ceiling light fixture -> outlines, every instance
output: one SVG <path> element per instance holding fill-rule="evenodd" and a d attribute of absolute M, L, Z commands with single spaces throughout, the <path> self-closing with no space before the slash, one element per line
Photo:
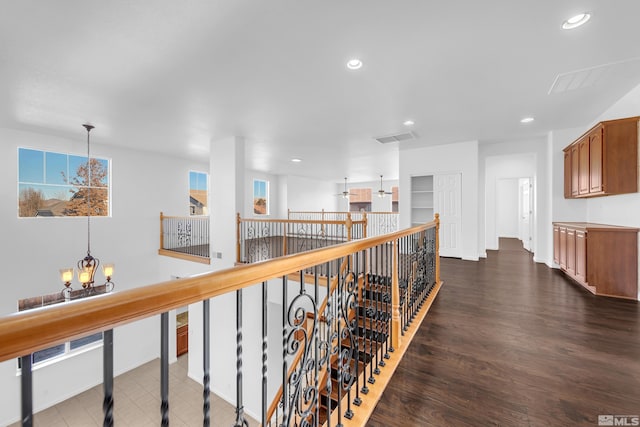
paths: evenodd
<path fill-rule="evenodd" d="M 407 126 L 411 126 L 414 125 L 414 121 L 412 120 L 407 120 L 403 122 L 403 125 Z"/>
<path fill-rule="evenodd" d="M 591 15 L 585 12 L 586 13 L 581 13 L 570 18 L 563 22 L 562 27 L 563 29 L 567 30 L 576 28 L 586 23 L 590 19 Z"/>
<path fill-rule="evenodd" d="M 295 163 L 299 163 L 302 162 L 302 159 L 298 158 L 293 158 L 292 157 L 291 162 Z"/>
<path fill-rule="evenodd" d="M 87 207 L 87 255 L 77 262 L 77 272 L 78 278 L 84 290 L 93 290 L 94 277 L 100 263 L 99 259 L 95 258 L 91 255 L 90 240 L 90 222 L 92 209 L 91 202 L 91 195 L 94 184 L 92 180 L 92 171 L 97 163 L 92 161 L 90 154 L 90 131 L 95 127 L 89 124 L 82 124 L 87 132 L 87 161 L 84 173 L 79 167 L 79 174 L 81 179 L 85 178 L 86 187 L 78 189 L 74 196 L 76 197 L 85 198 Z M 71 282 L 73 278 L 74 268 L 65 268 L 60 270 L 60 278 L 64 284 L 63 293 L 66 299 L 71 298 Z M 112 291 L 114 285 L 111 279 L 114 272 L 114 264 L 103 264 L 102 270 L 106 280 L 104 284 L 106 292 Z"/>
<path fill-rule="evenodd" d="M 378 197 L 383 198 L 384 198 L 386 194 L 392 194 L 392 192 L 386 192 L 383 188 L 383 184 L 382 179 L 383 181 L 383 175 L 380 175 L 380 188 L 378 191 Z"/>
<path fill-rule="evenodd" d="M 356 70 L 360 69 L 363 65 L 362 61 L 356 58 L 352 58 L 354 59 L 350 59 L 347 63 L 347 68 L 351 70 Z"/>
<path fill-rule="evenodd" d="M 522 123 L 529 123 L 534 121 L 534 118 L 532 117 L 526 117 L 522 119 L 519 121 Z"/>

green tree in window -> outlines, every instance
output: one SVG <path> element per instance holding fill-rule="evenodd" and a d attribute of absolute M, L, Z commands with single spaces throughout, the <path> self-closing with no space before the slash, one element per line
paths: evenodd
<path fill-rule="evenodd" d="M 104 182 L 108 172 L 104 164 L 96 159 L 90 159 L 90 172 L 87 162 L 78 167 L 76 174 L 69 182 L 74 188 L 69 190 L 72 194 L 67 206 L 65 213 L 68 216 L 85 216 L 89 215 L 87 199 L 87 195 L 90 195 L 91 216 L 104 216 L 108 215 L 108 190 Z M 89 184 L 89 175 L 92 181 Z"/>
<path fill-rule="evenodd" d="M 33 217 L 37 215 L 38 210 L 42 208 L 45 200 L 43 192 L 41 190 L 37 190 L 33 188 L 27 188 L 20 191 L 19 200 L 19 213 L 20 217 Z"/>

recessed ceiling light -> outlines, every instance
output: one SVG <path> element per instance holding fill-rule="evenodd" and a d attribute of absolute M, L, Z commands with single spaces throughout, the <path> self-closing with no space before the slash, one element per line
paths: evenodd
<path fill-rule="evenodd" d="M 590 19 L 591 15 L 585 12 L 574 16 L 566 20 L 562 25 L 562 29 L 573 29 L 578 27 L 586 23 Z"/>
<path fill-rule="evenodd" d="M 298 163 L 302 162 L 302 159 L 298 158 L 293 158 L 292 157 L 291 162 Z"/>
<path fill-rule="evenodd" d="M 412 120 L 407 120 L 402 123 L 406 126 L 410 126 L 414 125 L 414 121 Z"/>
<path fill-rule="evenodd" d="M 532 117 L 526 117 L 522 119 L 519 121 L 522 123 L 529 123 L 534 121 L 534 118 Z"/>
<path fill-rule="evenodd" d="M 352 58 L 354 59 L 350 59 L 347 63 L 347 68 L 351 70 L 357 70 L 361 68 L 363 64 L 362 61 L 356 58 Z"/>

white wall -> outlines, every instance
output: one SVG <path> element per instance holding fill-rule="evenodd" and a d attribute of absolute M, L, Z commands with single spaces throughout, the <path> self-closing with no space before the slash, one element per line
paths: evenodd
<path fill-rule="evenodd" d="M 478 260 L 478 141 L 473 141 L 411 149 L 400 149 L 400 178 L 399 183 L 401 189 L 411 189 L 410 180 L 411 176 L 426 175 L 437 173 L 462 173 L 462 202 L 461 207 L 462 215 L 461 228 L 462 258 L 469 260 Z M 406 228 L 410 226 L 410 208 L 400 208 L 400 228 Z M 401 206 L 411 206 L 410 190 L 402 192 Z"/>
<path fill-rule="evenodd" d="M 288 208 L 293 211 L 320 211 L 324 209 L 326 211 L 333 211 L 338 210 L 338 201 L 339 197 L 335 195 L 337 193 L 334 183 L 326 181 L 291 175 L 287 177 L 287 192 Z M 286 218 L 286 212 L 283 218 Z"/>
<path fill-rule="evenodd" d="M 532 178 L 535 182 L 536 172 L 536 153 L 493 155 L 486 155 L 489 153 L 502 152 L 501 147 L 494 146 L 499 144 L 493 144 L 488 146 L 481 146 L 481 150 L 484 160 L 484 199 L 481 203 L 484 207 L 484 232 L 485 248 L 491 250 L 498 250 L 498 237 L 508 237 L 500 235 L 499 228 L 501 221 L 498 217 L 500 213 L 499 207 L 501 202 L 498 185 L 502 181 L 508 179 L 515 180 L 517 188 L 517 178 Z M 517 210 L 517 189 L 515 201 L 511 200 Z M 517 237 L 517 223 L 516 226 L 516 234 L 512 237 Z M 525 148 L 530 149 L 529 144 Z"/>
<path fill-rule="evenodd" d="M 492 222 L 494 201 L 490 189 L 495 188 L 491 183 L 495 178 L 522 177 L 524 171 L 533 178 L 534 221 L 533 228 L 533 245 L 534 261 L 543 262 L 550 266 L 552 265 L 552 254 L 551 195 L 552 187 L 557 187 L 551 174 L 549 141 L 550 140 L 546 138 L 480 145 L 480 179 L 478 183 L 479 200 L 480 206 L 478 220 L 481 245 L 479 251 L 482 256 L 486 256 L 485 249 L 497 248 L 497 240 L 494 241 L 495 246 L 489 244 L 495 226 Z M 519 166 L 510 165 L 511 161 L 518 162 Z M 517 171 L 518 167 L 525 169 Z"/>
<path fill-rule="evenodd" d="M 519 238 L 519 181 L 517 178 L 503 179 L 498 179 L 496 185 L 496 203 L 497 233 L 498 237 Z"/>
<path fill-rule="evenodd" d="M 640 227 L 640 193 L 629 194 L 587 199 L 587 220 L 590 222 L 602 223 L 616 225 Z M 640 116 L 640 86 L 638 86 L 622 98 L 601 115 L 595 122 L 620 118 L 636 116 Z M 585 132 L 588 128 L 583 129 Z"/>
<path fill-rule="evenodd" d="M 200 163 L 152 153 L 100 145 L 100 128 L 92 131 L 92 155 L 112 159 L 112 218 L 91 218 L 91 251 L 102 263 L 113 261 L 116 265 L 114 280 L 117 291 L 168 280 L 172 273 L 203 270 L 201 264 L 189 269 L 187 262 L 166 262 L 167 258 L 157 255 L 160 210 L 169 215 L 188 215 L 188 170 L 208 170 L 208 163 Z M 56 292 L 63 287 L 58 277 L 58 268 L 72 266 L 86 254 L 86 218 L 17 218 L 17 147 L 23 147 L 84 155 L 86 151 L 86 135 L 79 124 L 78 139 L 71 140 L 40 134 L 0 128 L 0 167 L 8 178 L 0 183 L 0 219 L 3 225 L 2 242 L 11 242 L 11 251 L 5 251 L 2 260 L 6 286 L 0 304 L 0 315 L 16 311 L 17 299 Z M 102 382 L 102 353 L 100 348 L 34 370 L 34 409 L 38 411 Z M 155 317 L 115 329 L 114 337 L 115 374 L 119 374 L 159 356 L 159 319 Z M 0 426 L 19 420 L 20 379 L 16 374 L 16 360 L 0 363 Z"/>

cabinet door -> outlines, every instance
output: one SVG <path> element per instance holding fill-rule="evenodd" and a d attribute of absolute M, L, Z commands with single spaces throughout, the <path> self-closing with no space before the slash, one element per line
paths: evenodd
<path fill-rule="evenodd" d="M 574 144 L 571 148 L 571 193 L 573 197 L 579 196 L 579 157 L 578 148 L 579 148 L 578 144 Z"/>
<path fill-rule="evenodd" d="M 176 345 L 176 356 L 179 356 L 187 352 L 188 352 L 188 325 L 186 325 L 176 329 L 177 334 Z"/>
<path fill-rule="evenodd" d="M 578 159 L 579 167 L 579 194 L 581 195 L 589 193 L 589 187 L 590 189 L 589 180 L 590 176 L 589 171 L 589 140 L 588 136 L 579 141 L 578 147 L 579 145 L 579 161 Z"/>
<path fill-rule="evenodd" d="M 589 193 L 599 193 L 603 191 L 603 148 L 602 129 L 598 128 L 589 135 L 589 161 L 590 169 L 589 167 L 590 186 Z"/>
<path fill-rule="evenodd" d="M 576 245 L 575 230 L 568 228 L 566 238 L 567 242 L 567 246 L 566 269 L 567 273 L 575 277 L 576 253 Z"/>
<path fill-rule="evenodd" d="M 571 150 L 565 150 L 564 153 L 564 198 L 572 198 L 572 180 L 571 157 Z"/>
<path fill-rule="evenodd" d="M 559 227 L 560 239 L 560 245 L 559 262 L 561 269 L 566 270 L 567 266 L 567 231 L 566 227 Z"/>
<path fill-rule="evenodd" d="M 587 235 L 584 231 L 576 230 L 575 237 L 576 244 L 575 245 L 576 266 L 575 273 L 576 279 L 581 282 L 586 284 L 587 272 L 587 262 L 586 258 L 587 250 Z"/>
<path fill-rule="evenodd" d="M 553 246 L 554 250 L 553 255 L 553 260 L 556 264 L 560 264 L 560 230 L 558 226 L 554 226 L 553 229 Z"/>

